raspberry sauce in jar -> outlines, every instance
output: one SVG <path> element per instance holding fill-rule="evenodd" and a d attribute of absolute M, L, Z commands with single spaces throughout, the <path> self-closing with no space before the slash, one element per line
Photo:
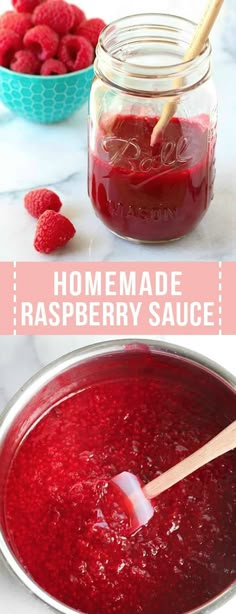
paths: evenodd
<path fill-rule="evenodd" d="M 175 240 L 191 232 L 204 216 L 213 197 L 213 188 L 215 172 L 216 116 L 216 95 L 210 76 L 210 48 L 208 43 L 201 56 L 190 62 L 182 63 L 183 47 L 190 42 L 195 25 L 180 18 L 164 15 L 139 15 L 120 20 L 109 26 L 103 31 L 98 44 L 95 68 L 96 77 L 92 86 L 90 102 L 89 179 L 89 194 L 96 213 L 108 228 L 120 237 L 140 242 L 151 243 Z M 159 138 L 154 148 L 150 144 L 152 131 L 159 118 L 164 105 L 173 96 L 178 97 L 178 106 L 176 114 Z M 178 77 L 179 90 L 175 90 Z"/>
<path fill-rule="evenodd" d="M 86 374 L 61 375 L 60 385 L 68 386 L 77 379 L 77 387 L 71 395 L 44 412 L 19 441 L 5 478 L 3 523 L 5 536 L 12 551 L 28 575 L 48 594 L 74 610 L 88 614 L 184 614 L 206 604 L 228 588 L 236 580 L 235 503 L 235 485 L 236 453 L 232 452 L 214 461 L 163 494 L 156 500 L 154 516 L 147 526 L 131 537 L 128 533 L 127 518 L 110 488 L 109 479 L 124 470 L 132 471 L 145 483 L 166 470 L 208 441 L 235 418 L 235 391 L 214 374 L 195 362 L 145 348 L 140 349 L 130 346 L 130 350 L 114 353 L 109 350 L 88 363 Z"/>
<path fill-rule="evenodd" d="M 212 197 L 213 156 L 208 141 L 208 117 L 204 116 L 194 121 L 175 118 L 169 123 L 164 136 L 153 150 L 150 145 L 151 135 L 156 119 L 148 117 L 130 116 L 121 115 L 114 118 L 113 125 L 106 126 L 106 118 L 101 118 L 95 153 L 90 156 L 90 192 L 93 205 L 98 215 L 109 228 L 118 235 L 145 242 L 166 241 L 176 239 L 190 232 L 204 215 Z"/>

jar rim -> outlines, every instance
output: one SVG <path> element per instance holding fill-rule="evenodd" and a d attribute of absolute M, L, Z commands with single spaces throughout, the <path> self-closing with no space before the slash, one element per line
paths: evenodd
<path fill-rule="evenodd" d="M 98 40 L 98 48 L 100 44 L 102 50 L 106 53 L 110 53 L 109 52 L 104 43 L 104 38 L 107 34 L 110 28 L 119 25 L 121 25 L 129 20 L 142 17 L 143 18 L 158 17 L 170 19 L 174 19 L 180 23 L 184 23 L 195 28 L 197 27 L 197 23 L 194 21 L 184 17 L 170 13 L 165 13 L 159 12 L 157 13 L 137 13 L 129 16 L 123 17 L 113 21 L 104 28 L 101 33 Z M 152 66 L 152 70 L 157 70 L 160 72 L 164 72 L 167 68 L 169 72 L 170 71 L 181 68 L 179 66 L 185 67 L 189 67 L 194 65 L 197 59 L 210 56 L 212 51 L 212 47 L 209 38 L 208 38 L 201 52 L 194 58 L 190 60 L 177 62 L 173 64 L 161 65 L 157 64 Z M 126 59 L 126 65 L 128 65 L 132 68 L 147 68 L 147 66 L 133 63 L 129 63 Z M 124 60 L 115 56 L 111 55 L 118 63 L 123 64 Z"/>
<path fill-rule="evenodd" d="M 124 91 L 137 92 L 144 92 L 148 95 L 162 92 L 176 94 L 189 90 L 207 79 L 210 73 L 211 44 L 208 38 L 200 54 L 191 60 L 183 61 L 184 53 L 191 43 L 197 24 L 193 21 L 177 15 L 160 13 L 141 13 L 120 18 L 106 26 L 99 36 L 94 67 L 96 76 L 110 84 Z M 161 53 L 163 59 L 165 55 L 174 54 L 178 55 L 181 49 L 182 59 L 174 62 L 170 59 L 171 63 L 155 63 L 155 53 Z M 139 51 L 143 49 L 143 56 L 142 61 L 138 62 Z M 178 77 L 179 87 L 176 87 L 174 81 Z"/>

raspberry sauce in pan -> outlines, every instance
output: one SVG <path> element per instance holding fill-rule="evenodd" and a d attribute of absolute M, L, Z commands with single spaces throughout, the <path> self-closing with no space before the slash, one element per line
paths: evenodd
<path fill-rule="evenodd" d="M 145 483 L 166 470 L 208 441 L 235 418 L 235 407 L 200 378 L 189 381 L 183 364 L 173 367 L 171 378 L 165 357 L 156 365 L 156 358 L 144 351 L 139 359 L 142 363 L 141 373 L 135 365 L 132 351 L 122 375 L 113 378 L 107 370 L 107 379 L 87 386 L 48 411 L 26 436 L 17 450 L 9 470 L 4 494 L 5 532 L 13 552 L 29 574 L 43 589 L 68 606 L 89 614 L 183 614 L 206 603 L 230 586 L 236 578 L 235 485 L 236 454 L 232 452 L 212 462 L 159 497 L 155 503 L 155 513 L 149 524 L 132 537 L 127 536 L 127 519 L 109 486 L 110 478 L 124 470 L 130 470 Z"/>

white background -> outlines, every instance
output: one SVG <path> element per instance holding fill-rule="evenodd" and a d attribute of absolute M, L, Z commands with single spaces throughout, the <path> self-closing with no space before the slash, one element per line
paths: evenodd
<path fill-rule="evenodd" d="M 78 4 L 86 13 L 90 17 L 97 15 L 103 18 L 108 22 L 129 13 L 130 14 L 149 12 L 168 12 L 182 15 L 191 19 L 197 20 L 206 6 L 207 0 L 95 0 L 73 0 L 74 4 Z M 11 0 L 0 0 L 0 13 L 11 7 Z M 224 12 L 228 12 L 235 0 L 225 0 L 225 7 Z M 221 27 L 223 16 L 222 16 L 218 25 L 217 28 Z"/>
<path fill-rule="evenodd" d="M 96 13 L 108 20 L 125 15 L 127 11 L 131 14 L 144 12 L 144 6 L 146 11 L 170 11 L 174 10 L 180 14 L 182 10 L 186 16 L 186 14 L 190 15 L 195 12 L 199 12 L 206 4 L 205 0 L 144 0 L 118 0 L 95 0 L 74 0 L 74 4 L 79 5 L 88 15 L 94 17 Z M 0 0 L 1 12 L 12 6 L 11 5 L 11 0 Z"/>

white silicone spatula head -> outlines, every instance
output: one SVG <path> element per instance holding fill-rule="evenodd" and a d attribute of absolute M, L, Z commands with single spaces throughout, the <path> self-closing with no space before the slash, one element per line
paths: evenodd
<path fill-rule="evenodd" d="M 130 533 L 132 534 L 139 530 L 141 526 L 145 526 L 154 515 L 154 508 L 152 503 L 145 495 L 142 482 L 134 475 L 128 472 L 123 472 L 111 479 L 113 486 L 119 490 L 119 499 L 121 494 L 122 496 L 121 500 L 129 520 L 130 528 Z"/>
<path fill-rule="evenodd" d="M 228 452 L 236 448 L 236 420 L 222 431 L 208 443 L 179 463 L 152 481 L 148 484 L 144 486 L 138 478 L 129 472 L 124 472 L 112 478 L 111 482 L 113 486 L 119 490 L 119 500 L 121 500 L 125 511 L 129 519 L 131 534 L 136 532 L 150 521 L 154 513 L 154 508 L 151 501 L 162 493 L 188 476 L 215 459 Z"/>

